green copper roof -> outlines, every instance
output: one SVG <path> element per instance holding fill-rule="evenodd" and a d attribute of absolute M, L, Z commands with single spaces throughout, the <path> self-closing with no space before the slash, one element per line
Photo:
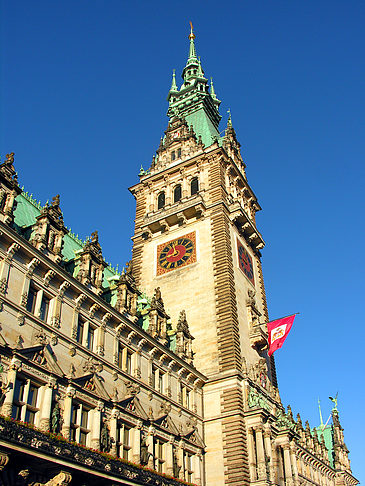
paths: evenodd
<path fill-rule="evenodd" d="M 205 113 L 203 108 L 200 109 L 190 114 L 185 117 L 189 125 L 193 125 L 194 130 L 197 135 L 202 137 L 203 144 L 207 147 L 213 143 L 216 138 L 219 138 L 219 133 L 215 126 L 209 118 Z"/>
<path fill-rule="evenodd" d="M 37 216 L 41 213 L 42 207 L 41 203 L 35 200 L 33 196 L 24 191 L 16 197 L 17 206 L 14 212 L 14 217 L 15 229 L 25 237 L 29 238 L 31 234 L 31 226 L 35 224 Z M 76 276 L 78 271 L 77 260 L 77 253 L 84 247 L 84 242 L 70 231 L 64 237 L 64 244 L 62 253 L 64 261 L 68 270 L 74 276 Z M 110 285 L 112 277 L 119 276 L 119 272 L 109 265 L 104 269 L 103 287 L 108 288 Z M 112 302 L 116 299 L 112 290 L 112 293 L 110 298 Z"/>
<path fill-rule="evenodd" d="M 316 427 L 319 439 L 323 434 L 325 445 L 328 450 L 328 456 L 331 467 L 333 467 L 334 466 L 333 461 L 333 436 L 332 425 L 328 425 L 324 426 L 320 426 Z"/>
<path fill-rule="evenodd" d="M 218 110 L 220 102 L 216 96 L 212 81 L 209 92 L 208 81 L 204 74 L 200 59 L 197 56 L 195 45 L 195 36 L 191 27 L 189 38 L 189 53 L 186 65 L 183 70 L 182 77 L 184 81 L 179 91 L 174 73 L 171 88 L 168 95 L 169 108 L 167 113 L 170 119 L 176 115 L 185 118 L 189 125 L 192 124 L 197 137 L 201 136 L 203 142 L 206 147 L 210 146 L 216 139 L 220 140 L 219 131 L 219 124 L 221 117 Z"/>

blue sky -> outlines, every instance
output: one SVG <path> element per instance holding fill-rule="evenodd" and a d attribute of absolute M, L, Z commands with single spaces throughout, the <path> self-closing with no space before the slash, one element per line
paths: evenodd
<path fill-rule="evenodd" d="M 196 34 L 196 45 L 207 77 L 213 76 L 216 92 L 220 99 L 223 131 L 229 107 L 247 166 L 248 179 L 263 209 L 256 219 L 267 245 L 263 252 L 263 268 L 271 319 L 300 311 L 284 347 L 275 354 L 282 400 L 314 425 L 318 422 L 317 398 L 321 399 L 324 416 L 331 410 L 328 396 L 339 392 L 339 408 L 354 474 L 364 481 L 362 406 L 364 402 L 363 362 L 364 322 L 363 314 L 364 234 L 364 47 L 365 4 L 360 1 L 215 1 L 154 2 L 113 0 L 1 1 L 1 108 L 1 155 L 14 150 L 20 183 L 43 203 L 59 192 L 66 224 L 83 239 L 97 228 L 106 261 L 121 267 L 130 257 L 135 202 L 126 188 L 136 183 L 140 166 L 148 167 L 167 123 L 167 97 L 173 67 L 180 76 L 188 51 L 188 21 L 192 19 Z"/>

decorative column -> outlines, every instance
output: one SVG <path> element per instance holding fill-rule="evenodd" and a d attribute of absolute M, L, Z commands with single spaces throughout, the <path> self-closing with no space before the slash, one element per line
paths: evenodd
<path fill-rule="evenodd" d="M 94 409 L 93 414 L 93 418 L 91 432 L 91 447 L 95 449 L 100 450 L 100 442 L 101 420 L 101 415 L 104 408 L 104 404 L 102 401 L 98 401 L 97 407 Z"/>
<path fill-rule="evenodd" d="M 269 459 L 270 480 L 275 483 L 275 471 L 273 463 L 273 458 L 271 440 L 271 430 L 269 425 L 267 425 L 264 430 L 264 443 L 266 455 Z"/>
<path fill-rule="evenodd" d="M 153 469 L 155 468 L 154 445 L 154 438 L 155 430 L 151 425 L 149 428 L 146 440 L 148 449 L 148 467 Z"/>
<path fill-rule="evenodd" d="M 2 406 L 2 414 L 6 416 L 11 417 L 12 413 L 12 408 L 17 372 L 21 370 L 21 364 L 20 360 L 13 357 L 8 370 L 7 379 L 7 384 L 5 392 L 5 397 L 4 402 Z"/>
<path fill-rule="evenodd" d="M 294 441 L 292 440 L 290 444 L 290 450 L 291 464 L 294 480 L 294 485 L 297 486 L 299 485 L 299 479 L 297 463 L 296 452 L 296 446 Z"/>
<path fill-rule="evenodd" d="M 173 476 L 174 471 L 173 464 L 173 459 L 174 461 L 173 454 L 174 438 L 172 435 L 166 445 L 166 473 L 171 476 Z"/>
<path fill-rule="evenodd" d="M 177 456 L 178 460 L 179 467 L 180 465 L 179 478 L 177 479 L 183 479 L 184 481 L 185 472 L 184 453 L 184 444 L 182 440 L 181 440 L 179 444 L 178 452 Z"/>
<path fill-rule="evenodd" d="M 294 484 L 293 481 L 291 464 L 290 451 L 290 446 L 289 442 L 284 444 L 283 443 L 284 462 L 284 466 L 286 482 L 286 486 L 291 486 Z"/>
<path fill-rule="evenodd" d="M 40 429 L 46 431 L 50 430 L 51 423 L 50 422 L 52 404 L 53 394 L 53 390 L 56 386 L 56 382 L 55 378 L 51 377 L 45 387 L 42 402 L 41 408 Z"/>
<path fill-rule="evenodd" d="M 198 454 L 194 455 L 194 480 L 197 485 L 201 485 L 201 454 Z"/>
<path fill-rule="evenodd" d="M 250 478 L 252 482 L 257 480 L 257 476 L 256 471 L 256 451 L 254 434 L 254 430 L 251 426 L 248 430 L 248 444 L 249 458 Z"/>
<path fill-rule="evenodd" d="M 264 450 L 263 435 L 263 430 L 262 425 L 255 427 L 256 437 L 256 443 L 257 461 L 257 465 L 258 479 L 267 479 L 266 468 L 265 454 Z"/>
<path fill-rule="evenodd" d="M 133 430 L 133 437 L 132 458 L 132 462 L 139 464 L 140 464 L 140 460 L 141 448 L 140 449 L 141 443 L 141 430 L 143 425 L 143 421 L 139 421 L 137 425 Z"/>
<path fill-rule="evenodd" d="M 278 476 L 280 486 L 285 484 L 284 477 L 284 468 L 282 450 L 281 445 L 276 448 L 276 453 L 278 458 L 277 462 L 278 466 Z"/>
<path fill-rule="evenodd" d="M 70 428 L 71 422 L 72 404 L 72 400 L 76 393 L 76 390 L 70 385 L 69 385 L 66 390 L 64 401 L 63 423 L 62 430 L 62 435 L 68 440 L 70 440 Z"/>

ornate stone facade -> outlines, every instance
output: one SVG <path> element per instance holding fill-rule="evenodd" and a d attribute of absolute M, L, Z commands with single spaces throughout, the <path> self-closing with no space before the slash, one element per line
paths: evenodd
<path fill-rule="evenodd" d="M 261 209 L 245 175 L 245 165 L 230 117 L 223 138 L 219 131 L 219 103 L 212 84 L 208 84 L 195 49 L 195 36 L 191 31 L 189 57 L 183 72 L 184 85 L 178 90 L 174 74 L 169 97 L 169 125 L 148 171 L 141 169 L 139 183 L 130 189 L 136 200 L 135 233 L 133 239 L 133 259 L 120 274 L 105 263 L 97 231 L 83 243 L 64 226 L 59 195 L 43 208 L 19 188 L 12 153 L 0 167 L 0 352 L 1 358 L 0 475 L 3 485 L 129 484 L 176 485 L 186 482 L 204 486 L 243 485 L 298 486 L 302 484 L 325 486 L 355 485 L 336 404 L 330 426 L 312 428 L 283 407 L 277 385 L 274 359 L 267 356 L 267 329 L 268 313 L 261 264 L 262 237 L 256 226 L 255 213 Z"/>

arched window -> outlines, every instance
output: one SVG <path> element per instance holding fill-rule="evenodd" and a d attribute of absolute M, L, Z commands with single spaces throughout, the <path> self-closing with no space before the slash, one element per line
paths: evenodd
<path fill-rule="evenodd" d="M 158 209 L 162 209 L 165 205 L 165 194 L 166 193 L 163 192 L 159 193 L 158 198 Z"/>
<path fill-rule="evenodd" d="M 174 201 L 175 203 L 181 200 L 182 191 L 181 190 L 181 186 L 179 183 L 174 189 Z"/>
<path fill-rule="evenodd" d="M 191 180 L 191 195 L 194 195 L 198 193 L 199 189 L 199 184 L 198 179 L 199 178 L 195 177 Z"/>

